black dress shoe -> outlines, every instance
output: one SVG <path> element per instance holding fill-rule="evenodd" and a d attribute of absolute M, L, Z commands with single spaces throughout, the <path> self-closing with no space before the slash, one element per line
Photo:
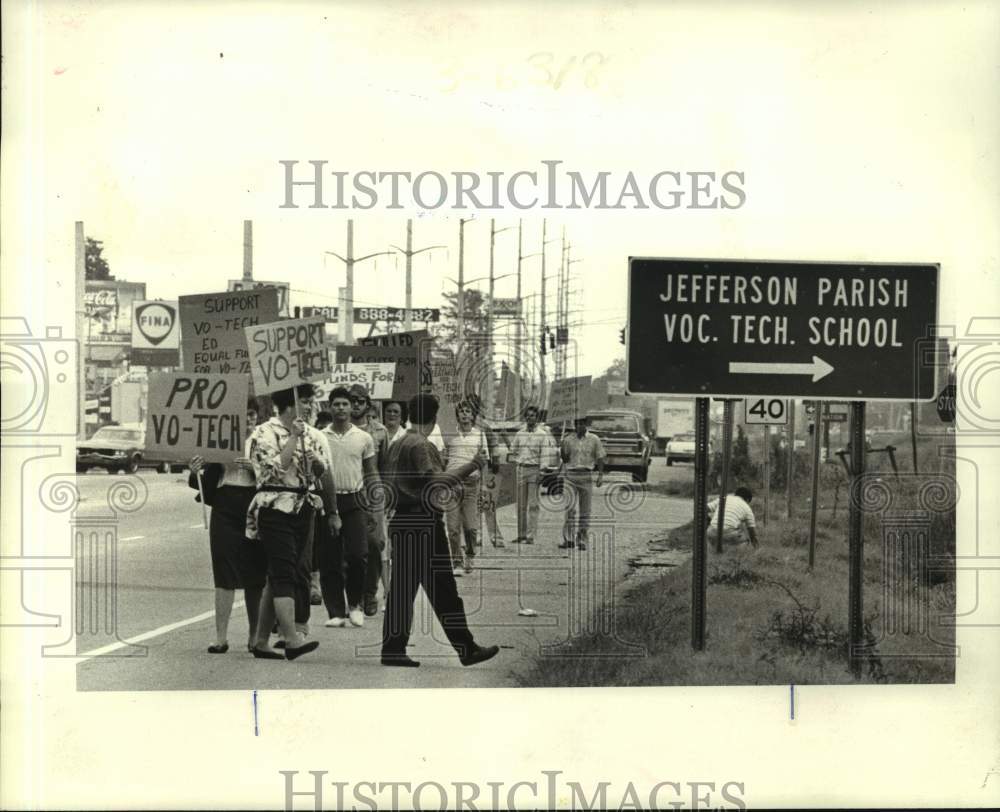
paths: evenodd
<path fill-rule="evenodd" d="M 382 655 L 380 663 L 384 666 L 409 667 L 419 667 L 420 663 L 403 654 L 397 655 Z"/>
<path fill-rule="evenodd" d="M 211 645 L 207 648 L 208 653 L 217 654 L 224 654 L 228 652 L 229 648 L 228 642 L 221 645 L 215 644 Z"/>
<path fill-rule="evenodd" d="M 307 642 L 300 647 L 294 648 L 286 645 L 285 650 L 285 658 L 290 661 L 295 659 L 318 648 L 319 646 L 319 642 L 315 640 Z"/>
<path fill-rule="evenodd" d="M 284 659 L 283 655 L 274 651 L 264 650 L 255 647 L 250 650 L 255 658 L 262 659 L 280 660 Z"/>
<path fill-rule="evenodd" d="M 378 613 L 378 604 L 377 597 L 373 595 L 366 595 L 363 602 L 364 614 L 368 617 L 375 617 Z"/>
<path fill-rule="evenodd" d="M 491 659 L 499 653 L 499 647 L 495 645 L 487 647 L 482 647 L 477 645 L 464 657 L 460 658 L 460 661 L 463 666 L 471 666 Z"/>

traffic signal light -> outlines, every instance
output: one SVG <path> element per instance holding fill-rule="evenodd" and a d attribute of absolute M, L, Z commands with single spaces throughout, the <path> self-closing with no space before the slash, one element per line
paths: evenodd
<path fill-rule="evenodd" d="M 622 345 L 626 344 L 625 334 L 627 329 L 623 327 L 620 331 L 620 336 L 619 340 Z"/>
<path fill-rule="evenodd" d="M 554 350 L 556 346 L 556 339 L 554 334 L 550 332 L 548 335 L 549 337 L 549 348 Z"/>
<path fill-rule="evenodd" d="M 540 355 L 547 355 L 547 348 L 546 339 L 543 333 L 540 337 Z"/>

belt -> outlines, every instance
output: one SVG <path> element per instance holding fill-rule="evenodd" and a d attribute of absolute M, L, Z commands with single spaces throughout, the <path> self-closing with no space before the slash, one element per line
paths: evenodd
<path fill-rule="evenodd" d="M 578 467 L 574 467 L 572 468 L 567 468 L 567 472 L 580 473 L 592 473 L 594 469 Z"/>
<path fill-rule="evenodd" d="M 540 463 L 518 463 L 518 467 L 540 467 Z"/>
<path fill-rule="evenodd" d="M 303 495 L 310 493 L 318 493 L 317 491 L 313 491 L 306 487 L 302 486 L 289 486 L 265 484 L 257 486 L 257 490 L 263 492 L 288 492 Z"/>

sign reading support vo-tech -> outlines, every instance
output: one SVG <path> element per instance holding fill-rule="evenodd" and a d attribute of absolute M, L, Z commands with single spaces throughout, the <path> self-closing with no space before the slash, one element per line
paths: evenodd
<path fill-rule="evenodd" d="M 937 313 L 938 265 L 854 265 L 850 264 L 630 258 L 629 281 L 628 390 L 633 394 L 733 397 L 748 395 L 847 400 L 932 400 L 937 392 L 932 375 L 918 374 L 918 348 L 935 329 Z"/>

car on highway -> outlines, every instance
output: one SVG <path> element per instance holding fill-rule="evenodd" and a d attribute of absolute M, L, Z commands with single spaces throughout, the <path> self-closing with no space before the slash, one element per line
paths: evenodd
<path fill-rule="evenodd" d="M 78 441 L 76 457 L 76 473 L 84 473 L 92 467 L 104 468 L 110 473 L 123 473 L 134 474 L 141 468 L 153 468 L 165 473 L 184 470 L 184 464 L 163 459 L 154 455 L 147 455 L 145 451 L 145 427 L 140 425 L 127 424 L 114 426 L 105 426 L 97 430 L 91 438 L 85 441 Z"/>
<path fill-rule="evenodd" d="M 666 461 L 666 466 L 671 466 L 675 461 L 694 462 L 695 452 L 695 433 L 682 433 L 673 436 L 667 443 L 665 451 Z M 713 454 L 713 445 L 709 440 L 708 449 L 708 457 L 711 458 Z"/>
<path fill-rule="evenodd" d="M 648 480 L 648 471 L 653 448 L 653 440 L 644 430 L 644 415 L 640 412 L 628 410 L 606 410 L 587 412 L 590 423 L 589 430 L 600 438 L 607 454 L 605 465 L 605 472 L 623 472 L 629 474 L 635 482 L 644 483 Z"/>

